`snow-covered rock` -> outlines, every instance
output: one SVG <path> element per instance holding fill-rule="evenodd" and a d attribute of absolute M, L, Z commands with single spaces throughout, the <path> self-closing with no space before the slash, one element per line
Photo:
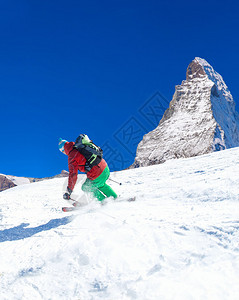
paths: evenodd
<path fill-rule="evenodd" d="M 4 175 L 2 174 L 0 174 L 0 192 L 10 188 L 16 186 L 13 182 Z"/>
<path fill-rule="evenodd" d="M 28 184 L 34 182 L 57 178 L 61 178 L 68 177 L 68 172 L 64 170 L 63 169 L 61 173 L 51 177 L 41 178 L 19 177 L 10 175 L 0 174 L 0 192 L 5 190 L 19 185 Z"/>
<path fill-rule="evenodd" d="M 172 100 L 157 128 L 145 135 L 143 139 L 138 146 L 135 161 L 133 165 L 134 167 L 158 164 L 170 159 L 191 157 L 239 146 L 239 119 L 238 114 L 235 110 L 235 103 L 231 94 L 223 79 L 212 67 L 206 60 L 197 57 L 192 61 L 188 67 L 186 77 L 182 84 L 177 86 Z"/>
<path fill-rule="evenodd" d="M 30 183 L 30 181 L 29 179 L 24 177 L 20 177 L 8 175 L 0 174 L 0 191 L 1 191 L 17 186 L 17 185 L 28 184 Z"/>
<path fill-rule="evenodd" d="M 7 178 L 12 181 L 15 185 L 19 185 L 28 184 L 30 183 L 30 180 L 28 178 L 24 177 L 20 177 L 8 175 L 6 175 Z"/>

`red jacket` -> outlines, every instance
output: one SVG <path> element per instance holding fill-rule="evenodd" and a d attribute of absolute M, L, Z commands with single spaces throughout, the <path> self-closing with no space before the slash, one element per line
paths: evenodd
<path fill-rule="evenodd" d="M 84 156 L 76 149 L 74 147 L 75 142 L 66 142 L 64 146 L 65 153 L 68 155 L 68 165 L 69 169 L 68 186 L 71 190 L 73 190 L 77 180 L 78 170 L 81 172 L 85 172 L 85 166 L 86 160 Z M 107 165 L 107 164 L 103 158 L 100 163 L 92 168 L 88 173 L 87 171 L 87 177 L 91 180 L 93 180 L 100 176 L 102 172 L 103 172 Z"/>

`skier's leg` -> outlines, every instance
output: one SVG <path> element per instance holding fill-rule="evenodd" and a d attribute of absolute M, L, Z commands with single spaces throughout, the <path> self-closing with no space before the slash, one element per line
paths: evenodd
<path fill-rule="evenodd" d="M 115 198 L 117 198 L 117 194 L 114 191 L 106 182 L 109 177 L 110 173 L 108 166 L 107 166 L 100 176 L 93 181 L 95 186 L 108 197 L 113 196 Z"/>
<path fill-rule="evenodd" d="M 96 198 L 100 201 L 104 200 L 106 197 L 95 185 L 93 181 L 89 179 L 85 179 L 87 180 L 83 183 L 82 188 L 82 190 L 87 193 L 90 193 L 92 196 Z"/>
<path fill-rule="evenodd" d="M 108 166 L 107 166 L 103 172 L 102 171 L 101 175 L 94 180 L 91 180 L 87 178 L 83 185 L 82 184 L 82 189 L 84 192 L 88 192 L 90 193 L 96 198 L 100 201 L 104 200 L 106 197 L 110 197 L 111 196 L 115 198 L 117 198 L 117 195 L 111 187 L 105 183 L 108 178 L 109 178 L 110 172 Z"/>
<path fill-rule="evenodd" d="M 100 190 L 96 188 L 92 193 L 94 197 L 98 199 L 100 201 L 104 200 L 106 198 L 105 194 L 103 194 Z"/>
<path fill-rule="evenodd" d="M 105 183 L 103 186 L 98 188 L 98 189 L 106 195 L 106 197 L 110 197 L 111 196 L 115 198 L 117 198 L 117 195 L 111 187 Z"/>

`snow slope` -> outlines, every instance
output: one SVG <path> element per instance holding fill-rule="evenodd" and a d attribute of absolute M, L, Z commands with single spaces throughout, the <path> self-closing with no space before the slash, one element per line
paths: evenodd
<path fill-rule="evenodd" d="M 123 171 L 112 174 L 112 178 L 123 182 L 122 186 L 111 184 L 122 197 L 118 201 L 109 200 L 104 206 L 93 201 L 76 212 L 64 213 L 60 210 L 66 203 L 62 198 L 62 192 L 67 184 L 64 178 L 54 179 L 15 187 L 0 194 L 0 300 L 30 299 L 56 299 L 95 300 L 100 299 L 121 300 L 138 299 L 142 300 L 197 299 L 239 299 L 239 203 L 238 199 L 239 189 L 239 148 L 232 149 L 187 159 L 171 160 L 163 164 L 142 168 Z M 131 195 L 137 195 L 136 202 L 128 202 L 122 199 Z M 80 191 L 80 183 L 76 192 Z"/>

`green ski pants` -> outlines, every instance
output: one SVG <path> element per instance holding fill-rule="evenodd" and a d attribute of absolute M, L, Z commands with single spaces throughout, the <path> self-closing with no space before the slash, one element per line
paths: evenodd
<path fill-rule="evenodd" d="M 85 182 L 83 183 L 82 188 L 83 191 L 86 192 L 90 193 L 96 198 L 100 201 L 104 200 L 106 198 L 111 196 L 115 198 L 117 198 L 117 194 L 114 191 L 110 186 L 106 184 L 106 182 L 110 175 L 109 167 L 107 166 L 101 174 L 101 175 L 94 180 L 91 180 L 87 178 Z"/>

